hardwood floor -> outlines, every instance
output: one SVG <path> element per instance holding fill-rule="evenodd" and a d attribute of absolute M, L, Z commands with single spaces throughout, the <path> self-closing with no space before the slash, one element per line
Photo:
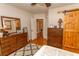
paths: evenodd
<path fill-rule="evenodd" d="M 40 39 L 36 39 L 32 40 L 32 43 L 39 45 L 43 46 L 41 45 L 47 45 L 47 40 L 42 38 L 38 38 Z"/>

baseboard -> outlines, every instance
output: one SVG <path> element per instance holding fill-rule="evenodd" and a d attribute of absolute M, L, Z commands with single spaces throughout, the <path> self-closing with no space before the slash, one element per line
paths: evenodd
<path fill-rule="evenodd" d="M 63 49 L 69 51 L 76 53 L 78 53 L 79 55 L 79 49 L 72 48 L 63 46 Z"/>

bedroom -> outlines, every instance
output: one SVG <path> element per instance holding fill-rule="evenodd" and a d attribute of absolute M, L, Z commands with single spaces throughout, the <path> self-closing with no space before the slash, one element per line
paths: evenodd
<path fill-rule="evenodd" d="M 79 11 L 79 4 L 77 3 L 49 3 L 47 7 L 47 4 L 43 3 L 38 3 L 33 5 L 32 3 L 3 3 L 1 4 L 0 5 L 0 38 L 1 36 L 0 44 L 1 42 L 0 47 L 0 55 L 3 56 L 7 55 L 10 56 L 30 56 L 35 55 L 36 52 L 40 52 L 39 51 L 43 45 L 48 45 L 52 47 L 54 47 L 60 49 L 66 49 L 69 54 L 65 53 L 64 54 L 60 53 L 60 55 L 77 55 L 79 53 L 78 48 L 79 50 L 78 45 L 79 47 L 78 42 L 78 17 L 79 16 L 75 16 L 75 13 L 76 14 L 78 15 Z M 68 23 L 68 27 L 64 25 L 68 22 L 72 22 L 70 23 Z M 69 17 L 67 16 L 72 16 L 74 15 L 71 19 Z M 70 19 L 71 20 L 72 19 L 74 21 L 67 21 Z M 65 15 L 66 12 L 69 15 Z M 74 20 L 73 19 L 76 18 L 75 22 Z M 57 51 L 54 55 L 56 54 L 57 56 Z M 66 17 L 68 18 L 64 18 L 64 16 Z M 77 24 L 77 25 L 73 25 L 73 24 Z M 73 40 L 76 38 L 77 40 Z M 63 51 L 59 50 L 62 52 L 65 52 Z M 52 54 L 47 55 L 49 56 Z M 70 39 L 70 40 L 68 39 L 69 37 Z M 32 45 L 30 44 L 31 42 L 32 44 Z M 68 32 L 65 31 L 67 30 Z M 7 32 L 8 30 L 8 34 Z"/>

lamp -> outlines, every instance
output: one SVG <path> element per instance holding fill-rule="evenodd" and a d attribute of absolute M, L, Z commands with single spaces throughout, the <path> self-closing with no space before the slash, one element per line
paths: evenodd
<path fill-rule="evenodd" d="M 62 23 L 63 22 L 61 18 L 58 20 L 59 29 L 60 27 L 61 29 Z"/>

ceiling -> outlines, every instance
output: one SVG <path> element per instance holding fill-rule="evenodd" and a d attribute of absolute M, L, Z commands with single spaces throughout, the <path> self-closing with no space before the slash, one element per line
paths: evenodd
<path fill-rule="evenodd" d="M 8 4 L 18 8 L 29 11 L 33 13 L 42 13 L 47 12 L 47 7 L 42 3 L 41 5 L 43 4 L 43 6 L 38 5 L 40 4 L 38 4 L 35 6 L 31 6 L 31 3 L 10 3 Z M 63 6 L 72 4 L 70 3 L 51 3 L 51 7 L 54 8 Z"/>

